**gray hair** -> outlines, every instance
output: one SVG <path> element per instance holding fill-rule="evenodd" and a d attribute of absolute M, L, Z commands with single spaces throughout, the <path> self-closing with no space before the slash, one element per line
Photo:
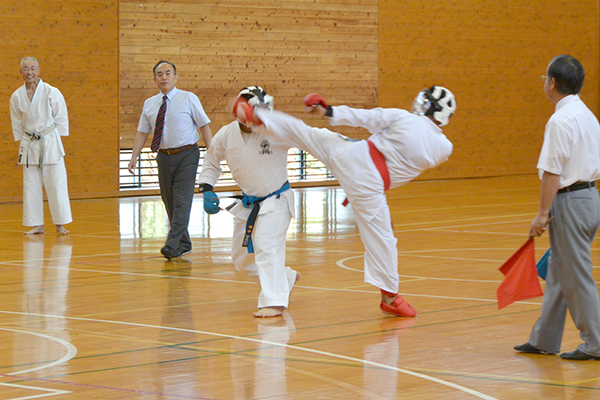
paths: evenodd
<path fill-rule="evenodd" d="M 31 60 L 35 62 L 35 63 L 39 68 L 39 64 L 38 60 L 34 57 L 28 56 L 22 59 L 20 63 L 20 67 L 22 68 L 25 61 L 29 61 Z"/>

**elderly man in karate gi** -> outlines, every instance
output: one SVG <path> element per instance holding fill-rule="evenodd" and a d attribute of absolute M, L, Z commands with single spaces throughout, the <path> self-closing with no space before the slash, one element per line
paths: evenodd
<path fill-rule="evenodd" d="M 364 265 L 365 281 L 379 288 L 381 292 L 380 308 L 384 313 L 404 317 L 414 317 L 418 313 L 399 293 L 398 253 L 385 191 L 406 184 L 427 169 L 432 168 L 446 161 L 452 153 L 453 146 L 440 129 L 446 125 L 456 109 L 455 96 L 447 89 L 436 85 L 419 92 L 413 103 L 411 111 L 391 108 L 357 109 L 344 106 L 330 107 L 319 94 L 310 94 L 304 99 L 307 113 L 328 117 L 330 125 L 343 125 L 366 128 L 371 134 L 368 140 L 353 141 L 333 131 L 308 126 L 301 120 L 281 112 L 269 110 L 253 105 L 240 96 L 235 102 L 233 113 L 240 121 L 253 127 L 253 130 L 270 138 L 307 151 L 325 164 L 332 172 L 345 192 L 352 207 L 362 242 L 365 248 Z"/>
<path fill-rule="evenodd" d="M 205 156 L 202 171 L 199 176 L 200 191 L 204 196 L 204 207 L 208 214 L 214 214 L 220 211 L 218 198 L 213 189 L 221 172 L 220 162 L 226 159 L 234 179 L 242 190 L 244 197 L 228 210 L 234 215 L 234 230 L 232 240 L 232 260 L 236 270 L 258 278 L 261 288 L 258 300 L 258 311 L 253 313 L 255 317 L 273 317 L 282 315 L 289 302 L 289 297 L 296 281 L 300 279 L 300 273 L 285 266 L 286 235 L 291 219 L 294 215 L 294 196 L 288 181 L 287 168 L 287 156 L 290 146 L 280 141 L 256 132 L 236 120 L 219 130 L 212 139 L 211 146 Z M 274 99 L 260 87 L 252 86 L 242 90 L 239 95 L 256 104 L 272 109 Z"/>
<path fill-rule="evenodd" d="M 69 132 L 67 107 L 63 96 L 59 90 L 44 82 L 38 77 L 40 72 L 38 60 L 33 57 L 24 57 L 21 62 L 20 72 L 26 83 L 15 91 L 10 98 L 10 111 L 13 133 L 15 141 L 20 141 L 19 164 L 23 165 L 23 225 L 34 227 L 24 234 L 44 234 L 43 197 L 43 188 L 45 188 L 52 218 L 58 233 L 64 236 L 70 232 L 63 226 L 73 221 L 72 220 L 64 158 L 65 153 L 60 136 L 68 136 Z"/>

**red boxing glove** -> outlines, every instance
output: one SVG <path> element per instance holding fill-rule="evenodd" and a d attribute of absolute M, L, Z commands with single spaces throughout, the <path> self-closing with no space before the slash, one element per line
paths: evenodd
<path fill-rule="evenodd" d="M 307 95 L 304 99 L 304 103 L 305 105 L 310 107 L 316 105 L 320 105 L 326 109 L 329 107 L 322 96 L 316 93 L 312 93 Z"/>

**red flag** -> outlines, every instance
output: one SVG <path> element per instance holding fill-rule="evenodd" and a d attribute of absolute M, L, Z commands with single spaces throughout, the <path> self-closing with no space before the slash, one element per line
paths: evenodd
<path fill-rule="evenodd" d="M 504 280 L 497 289 L 498 308 L 501 309 L 516 301 L 528 299 L 544 295 L 539 282 L 534 253 L 534 239 L 531 238 L 512 255 L 499 269 L 505 276 Z"/>

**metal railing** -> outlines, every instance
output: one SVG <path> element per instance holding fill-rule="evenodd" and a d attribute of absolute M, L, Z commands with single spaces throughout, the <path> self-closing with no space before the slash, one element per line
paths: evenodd
<path fill-rule="evenodd" d="M 128 170 L 128 166 L 132 153 L 132 149 L 121 149 L 119 161 L 119 186 L 121 191 L 129 190 L 150 189 L 158 189 L 158 168 L 155 159 L 156 153 L 152 152 L 149 148 L 143 148 L 136 164 L 135 174 L 130 174 Z M 309 154 L 296 148 L 288 150 L 288 175 L 290 183 L 299 182 L 321 182 L 333 180 L 334 178 L 330 171 L 326 168 L 324 164 Z M 216 185 L 225 185 L 234 183 L 230 169 L 224 160 L 221 164 L 222 173 Z M 206 148 L 200 148 L 200 156 L 198 173 L 200 172 L 203 164 Z"/>

